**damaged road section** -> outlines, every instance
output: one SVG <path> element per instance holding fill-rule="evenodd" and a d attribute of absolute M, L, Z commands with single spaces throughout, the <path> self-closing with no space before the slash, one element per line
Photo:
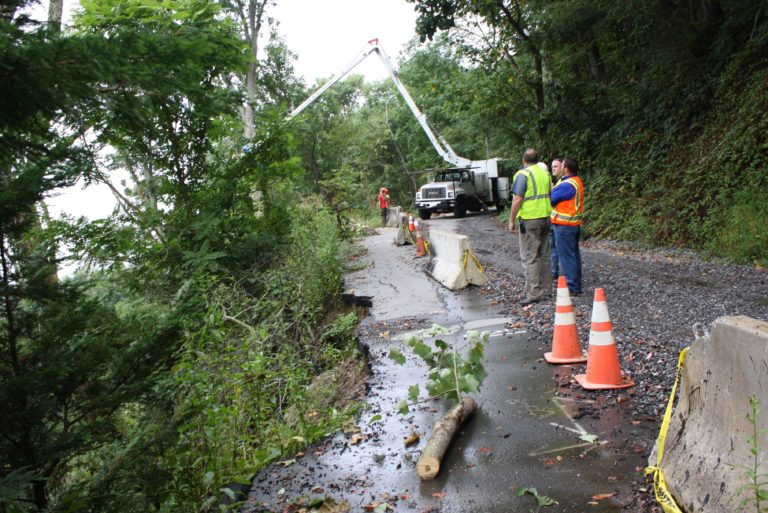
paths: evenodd
<path fill-rule="evenodd" d="M 367 401 L 370 408 L 344 430 L 290 459 L 290 464 L 270 466 L 255 477 L 245 511 L 426 511 L 494 513 L 535 510 L 536 504 L 531 489 L 555 502 L 544 510 L 579 513 L 619 511 L 631 501 L 630 482 L 643 470 L 645 446 L 638 448 L 636 441 L 652 438 L 644 426 L 630 422 L 624 410 L 631 397 L 623 395 L 601 400 L 599 396 L 569 392 L 562 382 L 573 369 L 549 366 L 540 357 L 549 341 L 532 336 L 515 325 L 475 287 L 454 293 L 441 287 L 422 272 L 413 247 L 393 246 L 394 229 L 387 228 L 364 240 L 371 266 L 348 277 L 347 289 L 358 295 L 372 296 L 371 315 L 360 324 L 360 340 L 369 350 L 372 370 Z M 426 383 L 426 369 L 422 360 L 403 348 L 403 336 L 436 323 L 450 329 L 439 337 L 450 344 L 461 341 L 469 330 L 488 331 L 491 335 L 485 350 L 487 377 L 476 400 L 480 408 L 453 440 L 437 478 L 421 482 L 416 472 L 416 461 L 435 421 L 447 411 L 448 403 L 436 400 L 413 406 L 408 415 L 397 414 L 395 405 L 408 395 L 408 386 Z M 391 346 L 399 347 L 407 357 L 405 365 L 397 365 L 387 356 Z"/>

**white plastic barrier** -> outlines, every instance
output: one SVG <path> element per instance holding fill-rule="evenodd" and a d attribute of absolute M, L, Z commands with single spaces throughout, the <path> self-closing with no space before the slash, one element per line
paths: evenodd
<path fill-rule="evenodd" d="M 486 285 L 488 280 L 479 261 L 471 250 L 469 238 L 465 235 L 437 230 L 429 230 L 429 246 L 430 260 L 427 266 L 427 272 L 439 282 L 451 290 L 457 290 L 465 287 L 469 284 L 478 285 Z"/>
<path fill-rule="evenodd" d="M 744 471 L 755 463 L 748 437 L 753 436 L 753 427 L 747 418 L 751 413 L 748 397 L 754 394 L 761 404 L 757 428 L 765 428 L 768 402 L 768 323 L 743 316 L 717 318 L 709 336 L 697 339 L 688 350 L 682 365 L 679 401 L 675 408 L 666 434 L 663 456 L 659 467 L 663 470 L 667 488 L 683 511 L 701 513 L 731 513 L 737 511 L 739 503 L 755 493 L 751 491 L 740 493 L 739 488 L 749 482 Z M 757 436 L 758 456 L 764 463 L 768 457 L 768 432 L 762 432 Z M 649 462 L 654 467 L 657 463 L 658 451 L 654 449 Z M 766 472 L 764 465 L 759 472 Z"/>

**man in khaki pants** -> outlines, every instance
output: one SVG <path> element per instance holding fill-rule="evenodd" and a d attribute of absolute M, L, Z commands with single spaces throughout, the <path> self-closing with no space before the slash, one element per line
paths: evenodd
<path fill-rule="evenodd" d="M 545 163 L 538 162 L 538 152 L 530 147 L 523 154 L 523 168 L 514 175 L 512 189 L 513 197 L 509 221 L 509 233 L 516 233 L 515 222 L 519 222 L 519 238 L 521 259 L 525 275 L 525 297 L 521 302 L 522 306 L 538 302 L 548 297 L 551 291 L 551 280 L 549 239 L 550 225 L 549 218 L 551 210 L 550 198 L 551 180 Z"/>

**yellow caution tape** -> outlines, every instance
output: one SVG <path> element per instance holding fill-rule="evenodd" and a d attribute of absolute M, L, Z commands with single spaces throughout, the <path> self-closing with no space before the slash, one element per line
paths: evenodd
<path fill-rule="evenodd" d="M 463 264 L 463 268 L 466 269 L 468 258 L 471 255 L 472 259 L 480 271 L 481 272 L 483 272 L 483 268 L 479 261 L 472 251 L 468 249 L 466 249 L 464 255 Z"/>
<path fill-rule="evenodd" d="M 430 244 L 428 240 L 426 239 L 424 239 L 424 243 L 426 254 L 431 256 L 430 248 Z"/>
<path fill-rule="evenodd" d="M 666 436 L 671 419 L 674 401 L 684 359 L 689 348 L 686 348 L 681 351 L 678 362 L 676 376 L 674 384 L 672 388 L 657 440 L 657 459 L 656 466 L 647 467 L 645 470 L 646 475 L 653 474 L 654 490 L 656 499 L 665 513 L 684 513 L 678 506 L 668 490 L 662 469 L 660 467 L 663 455 Z"/>

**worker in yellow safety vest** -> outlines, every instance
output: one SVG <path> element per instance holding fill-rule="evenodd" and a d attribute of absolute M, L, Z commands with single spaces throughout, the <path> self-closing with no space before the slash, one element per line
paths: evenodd
<path fill-rule="evenodd" d="M 584 191 L 583 184 L 578 174 L 578 162 L 572 158 L 565 158 L 562 163 L 563 171 L 563 177 L 551 192 L 552 209 L 550 219 L 554 229 L 557 255 L 568 285 L 571 296 L 580 294 L 582 290 L 582 266 L 579 245 L 584 203 Z"/>
<path fill-rule="evenodd" d="M 514 175 L 512 189 L 513 197 L 509 221 L 509 233 L 516 233 L 515 223 L 519 223 L 519 232 L 520 254 L 525 276 L 525 297 L 521 302 L 522 306 L 538 302 L 551 295 L 551 281 L 549 245 L 549 237 L 550 225 L 549 218 L 551 210 L 550 198 L 551 180 L 546 164 L 538 162 L 538 152 L 530 147 L 523 154 L 523 168 Z"/>

